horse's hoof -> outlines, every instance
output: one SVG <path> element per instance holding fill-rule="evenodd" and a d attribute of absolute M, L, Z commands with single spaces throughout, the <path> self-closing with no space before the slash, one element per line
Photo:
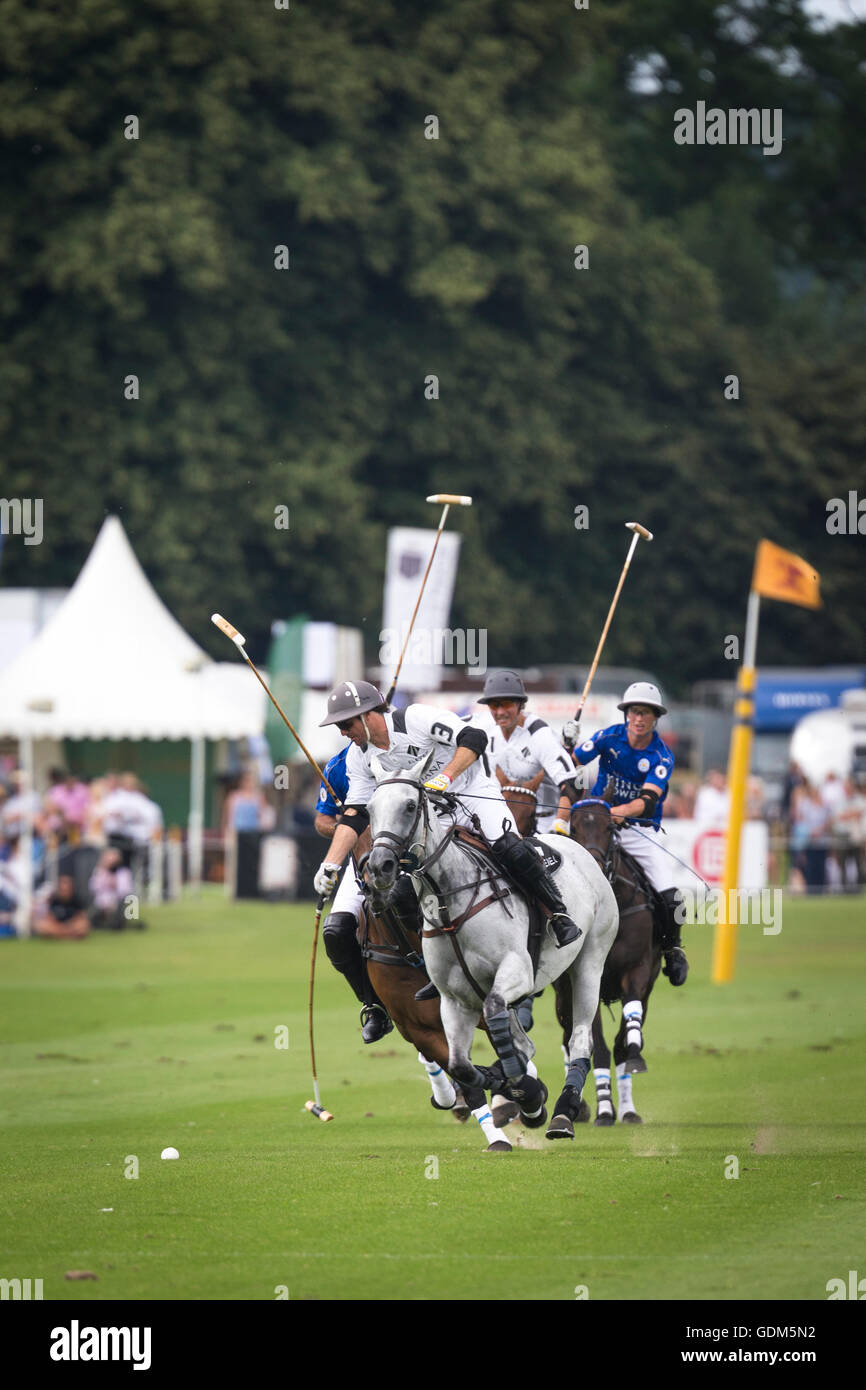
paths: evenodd
<path fill-rule="evenodd" d="M 466 1123 L 471 1115 L 470 1108 L 463 1103 L 458 1102 L 452 1107 L 451 1112 L 455 1120 L 460 1123 Z"/>
<path fill-rule="evenodd" d="M 485 1152 L 490 1153 L 508 1153 L 512 1152 L 512 1145 L 504 1140 L 497 1140 L 489 1145 Z"/>
<path fill-rule="evenodd" d="M 642 1116 L 633 1111 L 630 1112 L 624 1112 L 621 1116 L 621 1123 L 626 1124 L 643 1124 Z"/>
<path fill-rule="evenodd" d="M 598 1113 L 594 1122 L 596 1127 L 610 1127 L 615 1124 L 616 1116 L 616 1111 L 610 1112 L 605 1111 Z"/>
<path fill-rule="evenodd" d="M 626 1069 L 627 1073 L 633 1075 L 647 1072 L 647 1066 L 642 1056 L 639 1053 L 631 1057 L 626 1057 Z"/>
<path fill-rule="evenodd" d="M 580 1104 L 577 1114 L 575 1118 L 575 1123 L 586 1123 L 590 1120 L 591 1116 L 590 1108 L 586 1100 L 582 1098 Z"/>
<path fill-rule="evenodd" d="M 548 1113 L 545 1106 L 543 1104 L 539 1114 L 533 1117 L 529 1116 L 522 1112 L 520 1114 L 520 1121 L 526 1128 L 531 1129 L 539 1128 L 547 1121 Z"/>
<path fill-rule="evenodd" d="M 546 1132 L 546 1138 L 551 1139 L 574 1139 L 574 1129 L 571 1121 L 566 1115 L 556 1115 L 552 1120 Z"/>
<path fill-rule="evenodd" d="M 491 1112 L 493 1123 L 496 1128 L 502 1128 L 513 1120 L 517 1119 L 520 1113 L 518 1103 L 503 1096 L 495 1096 L 491 1102 Z"/>

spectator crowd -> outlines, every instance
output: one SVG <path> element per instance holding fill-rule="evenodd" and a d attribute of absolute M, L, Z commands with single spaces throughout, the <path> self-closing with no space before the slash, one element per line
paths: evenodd
<path fill-rule="evenodd" d="M 792 890 L 809 893 L 855 891 L 866 885 L 866 779 L 843 778 L 829 771 L 819 786 L 810 782 L 796 763 L 790 763 L 778 803 L 771 803 L 761 779 L 753 776 L 748 779 L 746 799 L 746 819 L 769 821 L 771 837 L 771 880 L 784 880 Z M 666 804 L 666 818 L 687 818 L 705 826 L 725 827 L 728 819 L 729 799 L 725 774 L 719 769 L 710 769 L 702 783 L 686 779 L 670 790 Z"/>
<path fill-rule="evenodd" d="M 82 939 L 93 929 L 118 930 L 129 924 L 144 925 L 128 906 L 144 878 L 149 843 L 163 832 L 163 812 L 132 772 L 110 773 L 88 780 L 58 768 L 49 773 L 49 788 L 43 795 L 28 789 L 23 772 L 0 761 L 0 937 L 29 931 L 46 938 Z M 748 779 L 746 817 L 768 821 L 770 828 L 770 880 L 800 892 L 857 891 L 866 884 L 866 779 L 843 779 L 832 771 L 816 786 L 792 762 L 779 795 L 769 797 L 759 776 Z M 702 781 L 685 776 L 671 785 L 665 805 L 666 819 L 686 818 L 708 828 L 727 826 L 729 799 L 725 773 L 713 767 Z M 255 771 L 248 766 L 225 791 L 220 818 L 223 843 L 273 828 L 276 816 Z M 33 893 L 29 923 L 23 921 L 26 902 L 25 831 L 29 822 Z"/>
<path fill-rule="evenodd" d="M 0 769 L 0 935 L 12 936 L 23 930 L 48 938 L 82 939 L 93 928 L 118 930 L 130 921 L 141 922 L 126 911 L 153 837 L 163 832 L 163 814 L 133 773 L 111 773 L 87 781 L 58 768 L 50 772 L 48 790 L 42 795 L 27 787 L 25 774 L 19 769 Z M 33 887 L 30 922 L 20 920 L 27 900 L 26 832 L 29 827 L 32 865 L 28 873 Z"/>

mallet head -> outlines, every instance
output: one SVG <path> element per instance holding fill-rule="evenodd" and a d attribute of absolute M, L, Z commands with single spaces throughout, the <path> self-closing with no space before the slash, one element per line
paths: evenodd
<path fill-rule="evenodd" d="M 311 1100 L 305 1102 L 305 1109 L 317 1117 L 324 1122 L 330 1121 L 334 1118 L 332 1114 L 325 1109 Z"/>
<path fill-rule="evenodd" d="M 455 505 L 468 506 L 472 505 L 472 498 L 468 496 L 445 494 L 435 494 L 425 498 L 428 503 L 444 505 Z"/>
<path fill-rule="evenodd" d="M 239 633 L 237 629 L 218 613 L 213 613 L 210 620 L 228 637 L 239 647 L 245 646 L 245 638 Z"/>
<path fill-rule="evenodd" d="M 642 537 L 649 541 L 653 540 L 653 534 L 639 523 L 633 522 L 627 522 L 625 526 Z"/>

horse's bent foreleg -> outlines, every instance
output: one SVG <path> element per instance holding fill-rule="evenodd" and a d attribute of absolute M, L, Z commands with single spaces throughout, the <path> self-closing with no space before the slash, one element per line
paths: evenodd
<path fill-rule="evenodd" d="M 489 1090 L 494 1081 L 488 1069 L 480 1069 L 470 1060 L 471 1045 L 481 1009 L 470 1008 L 451 996 L 443 995 L 440 1000 L 440 1013 L 449 1048 L 448 1072 L 464 1089 L 474 1087 Z"/>
<path fill-rule="evenodd" d="M 573 1124 L 580 1112 L 583 1086 L 590 1068 L 593 1022 L 599 1006 L 599 990 L 604 959 L 599 949 L 590 954 L 587 946 L 568 971 L 572 986 L 572 1031 L 569 1041 L 565 1085 L 555 1106 L 553 1119 L 547 1133 L 548 1138 L 574 1138 Z"/>
<path fill-rule="evenodd" d="M 467 1102 L 472 1105 L 472 1113 L 477 1121 L 488 1144 L 487 1152 L 512 1152 L 512 1145 L 502 1134 L 491 1112 L 491 1107 L 487 1105 L 486 1099 L 483 1089 L 469 1088 L 466 1093 Z"/>
<path fill-rule="evenodd" d="M 512 951 L 506 953 L 497 969 L 493 984 L 484 1002 L 483 1011 L 489 1037 L 502 1066 L 505 1078 L 510 1083 L 519 1083 L 525 1074 L 527 1058 L 534 1049 L 522 1051 L 516 1038 L 528 1043 L 524 1032 L 509 1013 L 508 1005 L 523 997 L 528 992 L 526 981 L 532 982 L 531 962 L 527 952 Z"/>
<path fill-rule="evenodd" d="M 456 1091 L 450 1079 L 442 1067 L 435 1061 L 429 1061 L 419 1050 L 418 1059 L 427 1072 L 431 1087 L 432 1094 L 431 1099 L 435 1108 L 449 1110 L 453 1108 L 457 1097 Z"/>

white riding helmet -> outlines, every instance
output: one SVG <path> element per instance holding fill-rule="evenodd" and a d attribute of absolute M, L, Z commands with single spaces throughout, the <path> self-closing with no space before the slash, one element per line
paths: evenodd
<path fill-rule="evenodd" d="M 655 685 L 647 682 L 634 682 L 626 690 L 617 708 L 625 712 L 631 704 L 643 704 L 654 708 L 658 716 L 668 713 L 662 702 L 660 691 Z"/>

